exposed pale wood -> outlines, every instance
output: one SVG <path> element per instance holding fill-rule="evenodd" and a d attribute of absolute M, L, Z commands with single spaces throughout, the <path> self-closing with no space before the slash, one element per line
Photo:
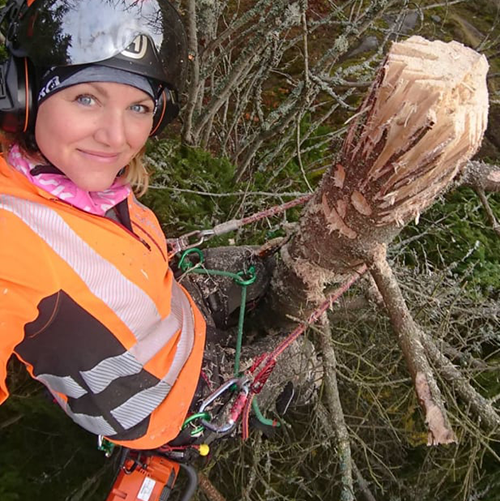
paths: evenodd
<path fill-rule="evenodd" d="M 275 313 L 305 315 L 323 299 L 325 287 L 343 280 L 350 270 L 363 262 L 371 263 L 373 276 L 381 293 L 412 377 L 428 428 L 429 444 L 442 444 L 457 441 L 447 416 L 443 399 L 422 341 L 424 334 L 413 319 L 391 269 L 380 252 L 399 232 L 403 226 L 420 215 L 452 182 L 481 144 L 487 121 L 488 101 L 486 78 L 488 67 L 485 57 L 457 42 L 428 41 L 420 37 L 412 37 L 405 41 L 394 44 L 362 105 L 352 118 L 339 160 L 324 177 L 299 223 L 299 232 L 282 248 L 281 259 L 273 280 L 274 293 L 270 301 L 272 317 L 265 320 L 282 322 Z M 481 401 L 476 390 L 467 400 Z M 476 406 L 477 413 L 482 415 L 486 409 Z"/>
<path fill-rule="evenodd" d="M 321 300 L 324 288 L 328 283 L 341 281 L 351 268 L 366 260 L 379 244 L 389 243 L 410 220 L 415 219 L 445 190 L 480 146 L 487 123 L 488 99 L 486 76 L 488 65 L 484 56 L 457 42 L 428 41 L 421 37 L 415 36 L 393 45 L 366 98 L 352 119 L 342 149 L 340 161 L 326 174 L 301 219 L 298 234 L 282 249 L 283 263 L 275 275 L 275 285 L 278 295 L 285 299 L 277 309 L 285 314 L 291 312 L 287 305 L 291 303 L 296 316 L 297 304 L 308 310 Z"/>

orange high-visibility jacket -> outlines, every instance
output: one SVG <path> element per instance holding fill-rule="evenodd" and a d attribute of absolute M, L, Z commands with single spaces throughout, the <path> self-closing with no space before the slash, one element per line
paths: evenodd
<path fill-rule="evenodd" d="M 205 341 L 205 322 L 187 293 L 174 279 L 168 264 L 165 238 L 154 215 L 131 195 L 123 204 L 127 207 L 132 231 L 111 219 L 87 213 L 64 202 L 34 185 L 0 158 L 0 403 L 7 399 L 6 364 L 12 352 L 24 363 L 33 377 L 45 384 L 65 411 L 76 422 L 89 431 L 109 438 L 116 443 L 139 449 L 155 448 L 174 438 L 179 432 L 194 394 L 199 377 Z"/>

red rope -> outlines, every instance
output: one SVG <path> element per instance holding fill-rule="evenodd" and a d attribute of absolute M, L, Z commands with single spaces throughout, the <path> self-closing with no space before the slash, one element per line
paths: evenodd
<path fill-rule="evenodd" d="M 276 365 L 276 360 L 305 330 L 309 325 L 314 324 L 358 279 L 368 270 L 365 264 L 356 269 L 354 275 L 333 292 L 322 304 L 281 343 L 275 349 L 270 355 L 265 353 L 258 357 L 249 371 L 252 375 L 264 361 L 264 366 L 253 379 L 248 397 L 239 401 L 237 407 L 238 413 L 233 416 L 236 420 L 241 411 L 242 417 L 243 439 L 247 438 L 249 433 L 248 425 L 251 406 L 254 396 L 260 392 Z M 245 225 L 279 214 L 293 207 L 307 203 L 314 195 L 308 194 L 283 204 L 270 208 L 239 220 L 233 220 L 220 224 L 205 233 L 208 234 L 201 238 L 200 242 L 216 234 L 221 235 Z M 184 236 L 168 242 L 173 245 L 174 253 L 188 248 L 189 244 Z M 204 232 L 195 232 L 201 236 Z"/>
<path fill-rule="evenodd" d="M 239 226 L 241 226 L 252 223 L 258 221 L 267 217 L 271 217 L 287 210 L 296 206 L 305 204 L 312 198 L 313 194 L 308 194 L 285 203 L 281 205 L 275 206 L 247 217 L 243 218 L 239 220 Z"/>
<path fill-rule="evenodd" d="M 299 325 L 283 342 L 279 344 L 271 354 L 269 354 L 265 360 L 263 368 L 258 373 L 255 377 L 250 389 L 251 393 L 259 393 L 272 372 L 276 363 L 276 359 L 303 333 L 308 326 L 315 323 L 321 316 L 325 312 L 367 271 L 367 265 L 363 265 L 358 268 L 353 276 L 347 280 L 337 289 L 309 316 L 307 320 Z M 261 364 L 254 364 L 255 370 Z"/>
<path fill-rule="evenodd" d="M 242 417 L 242 438 L 245 442 L 248 439 L 249 435 L 249 423 L 250 411 L 252 406 L 252 402 L 255 396 L 254 394 L 250 394 L 250 395 L 247 401 L 243 410 Z"/>
<path fill-rule="evenodd" d="M 229 232 L 234 231 L 245 225 L 279 214 L 293 207 L 304 204 L 312 198 L 313 194 L 308 194 L 277 206 L 274 206 L 270 208 L 241 219 L 230 220 L 219 224 L 209 230 L 203 230 L 191 232 L 180 237 L 167 240 L 169 251 L 169 258 L 178 253 L 190 248 L 197 247 L 207 240 L 217 235 L 223 235 Z M 194 243 L 189 239 L 195 239 Z"/>

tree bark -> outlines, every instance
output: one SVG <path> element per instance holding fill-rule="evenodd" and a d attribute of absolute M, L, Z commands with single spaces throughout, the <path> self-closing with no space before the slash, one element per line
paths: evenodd
<path fill-rule="evenodd" d="M 353 481 L 353 466 L 349 433 L 346 425 L 342 406 L 338 389 L 336 373 L 336 356 L 331 341 L 331 327 L 325 313 L 321 320 L 321 326 L 316 335 L 322 355 L 324 371 L 324 376 L 323 380 L 324 384 L 326 401 L 333 424 L 335 430 L 341 478 L 341 488 L 340 501 L 355 501 Z"/>
<path fill-rule="evenodd" d="M 485 57 L 458 43 L 429 42 L 423 38 L 414 36 L 404 42 L 394 44 L 363 103 L 352 119 L 342 150 L 340 160 L 323 178 L 320 186 L 307 206 L 299 223 L 298 231 L 282 251 L 280 266 L 274 276 L 274 294 L 271 298 L 271 308 L 284 316 L 310 310 L 321 301 L 326 285 L 342 281 L 352 268 L 368 260 L 379 245 L 389 243 L 409 221 L 418 217 L 450 183 L 480 146 L 487 122 L 488 94 L 486 84 L 487 63 Z"/>
<path fill-rule="evenodd" d="M 284 326 L 290 318 L 305 317 L 324 300 L 326 290 L 343 280 L 355 268 L 367 263 L 383 299 L 414 384 L 427 424 L 429 445 L 450 443 L 456 441 L 428 355 L 439 365 L 438 370 L 450 375 L 453 365 L 443 356 L 442 361 L 430 346 L 423 344 L 424 334 L 413 318 L 385 256 L 385 248 L 409 221 L 416 219 L 449 186 L 480 146 L 486 125 L 488 104 L 486 81 L 487 63 L 484 57 L 458 43 L 430 42 L 420 37 L 412 37 L 404 42 L 394 44 L 363 103 L 353 118 L 341 151 L 340 161 L 331 168 L 308 204 L 298 225 L 298 230 L 282 249 L 280 262 L 275 271 L 264 324 Z M 498 415 L 471 386 L 462 384 L 462 394 L 471 402 L 484 421 L 492 425 L 497 422 Z M 488 172 L 483 183 L 498 183 L 498 171 L 482 168 L 482 172 Z M 478 169 L 469 165 L 467 180 L 478 179 Z"/>
<path fill-rule="evenodd" d="M 412 377 L 419 402 L 424 412 L 426 424 L 428 428 L 428 445 L 446 444 L 456 442 L 456 437 L 449 422 L 442 397 L 431 367 L 427 359 L 422 342 L 422 333 L 413 319 L 404 299 L 396 279 L 386 260 L 385 249 L 380 249 L 378 253 L 374 255 L 371 265 L 371 273 L 382 295 L 401 349 L 405 357 L 409 371 Z"/>

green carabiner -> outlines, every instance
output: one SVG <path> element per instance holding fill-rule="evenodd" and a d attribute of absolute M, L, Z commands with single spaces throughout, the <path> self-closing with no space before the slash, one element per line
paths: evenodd
<path fill-rule="evenodd" d="M 194 253 L 198 254 L 199 260 L 199 264 L 203 263 L 204 259 L 204 257 L 203 253 L 200 249 L 196 248 L 190 248 L 192 249 L 185 250 L 182 254 L 178 264 L 178 266 L 181 270 L 185 272 L 189 270 L 195 266 L 187 261 L 186 258 L 189 254 Z"/>
<path fill-rule="evenodd" d="M 211 421 L 211 415 L 207 412 L 201 412 L 190 415 L 184 422 L 181 428 L 183 430 L 191 423 L 195 420 L 198 419 L 203 419 L 207 421 Z M 205 430 L 204 425 L 200 425 L 192 430 L 191 429 L 190 435 L 193 436 L 197 436 Z"/>

